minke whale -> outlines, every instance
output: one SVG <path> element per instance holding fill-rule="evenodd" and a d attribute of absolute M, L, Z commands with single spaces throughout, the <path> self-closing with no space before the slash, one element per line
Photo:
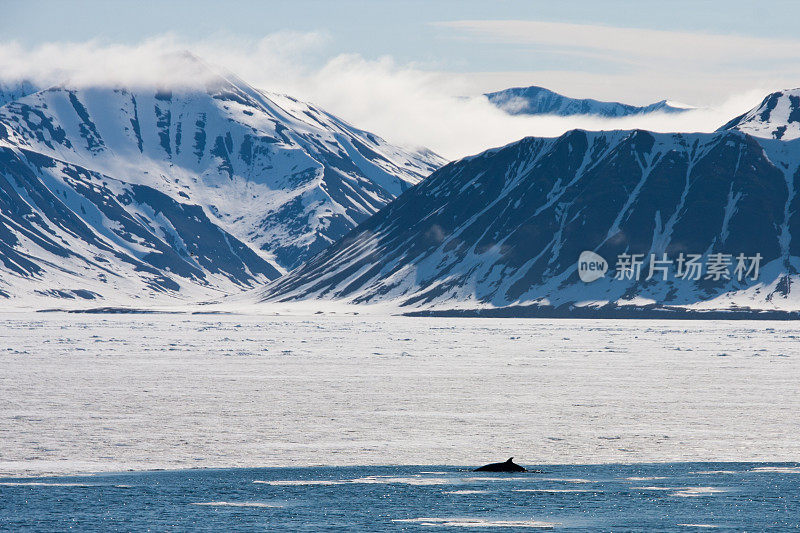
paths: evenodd
<path fill-rule="evenodd" d="M 493 463 L 482 466 L 474 470 L 477 472 L 528 472 L 528 470 L 521 466 L 513 462 L 513 456 L 504 462 Z"/>

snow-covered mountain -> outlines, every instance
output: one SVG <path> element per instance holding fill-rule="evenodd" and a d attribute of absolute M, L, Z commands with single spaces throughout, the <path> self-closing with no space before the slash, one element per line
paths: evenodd
<path fill-rule="evenodd" d="M 0 80 L 0 107 L 26 96 L 34 93 L 40 90 L 31 82 L 26 80 L 16 81 L 4 81 Z"/>
<path fill-rule="evenodd" d="M 432 152 L 405 150 L 352 126 L 314 106 L 289 97 L 260 91 L 231 75 L 215 73 L 195 58 L 186 56 L 196 66 L 198 83 L 168 88 L 56 87 L 18 98 L 0 109 L 0 295 L 45 294 L 68 297 L 150 294 L 153 290 L 189 296 L 238 290 L 275 278 L 331 244 L 444 162 Z"/>
<path fill-rule="evenodd" d="M 719 130 L 727 130 L 734 129 L 758 137 L 786 140 L 792 140 L 800 137 L 800 89 L 792 89 L 773 93 L 766 97 L 761 104 L 752 110 L 732 120 Z"/>
<path fill-rule="evenodd" d="M 537 309 L 569 309 L 575 305 L 641 307 L 800 309 L 800 293 L 795 289 L 800 261 L 800 140 L 759 139 L 735 130 L 706 134 L 669 134 L 634 131 L 589 132 L 575 129 L 558 138 L 530 138 L 446 165 L 326 251 L 261 291 L 261 300 L 282 301 L 319 298 L 358 303 L 392 302 L 411 308 L 464 308 L 532 306 Z M 609 272 L 588 283 L 580 279 L 577 261 L 586 250 L 600 257 L 593 269 L 605 261 Z M 696 254 L 701 274 L 678 278 L 680 255 Z M 639 254 L 639 277 L 624 275 L 625 255 Z M 713 274 L 726 259 L 729 279 Z M 743 270 L 736 274 L 740 253 Z"/>
<path fill-rule="evenodd" d="M 564 116 L 577 115 L 596 115 L 604 117 L 619 117 L 656 112 L 671 113 L 677 113 L 685 111 L 691 107 L 664 100 L 645 106 L 636 106 L 615 102 L 607 102 L 590 99 L 578 99 L 567 97 L 547 89 L 536 86 L 512 88 L 485 94 L 491 103 L 510 114 L 515 115 L 533 115 L 548 114 Z"/>

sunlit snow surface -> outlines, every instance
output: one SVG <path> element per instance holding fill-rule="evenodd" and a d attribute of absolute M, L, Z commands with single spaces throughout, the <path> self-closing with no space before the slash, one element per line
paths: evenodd
<path fill-rule="evenodd" d="M 613 321 L 408 318 L 352 315 L 272 316 L 165 314 L 135 315 L 96 315 L 53 313 L 7 313 L 0 318 L 0 475 L 13 476 L 169 468 L 337 465 L 423 464 L 476 465 L 513 456 L 521 464 L 568 464 L 682 461 L 797 461 L 800 455 L 796 429 L 800 424 L 798 326 L 792 322 Z"/>

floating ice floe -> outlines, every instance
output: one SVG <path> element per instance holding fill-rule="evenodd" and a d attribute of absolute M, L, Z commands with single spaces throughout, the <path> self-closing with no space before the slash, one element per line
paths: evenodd
<path fill-rule="evenodd" d="M 192 505 L 222 507 L 244 507 L 267 508 L 279 508 L 283 505 L 263 502 L 236 502 L 216 501 L 214 502 L 202 502 L 192 503 Z"/>
<path fill-rule="evenodd" d="M 725 489 L 714 487 L 687 487 L 678 490 L 672 494 L 673 496 L 688 497 L 709 496 L 715 494 L 727 492 Z"/>
<path fill-rule="evenodd" d="M 751 470 L 751 472 L 762 472 L 777 473 L 796 474 L 800 474 L 800 467 L 756 467 Z"/>
<path fill-rule="evenodd" d="M 393 522 L 406 523 L 416 523 L 421 525 L 430 526 L 469 527 L 469 528 L 486 527 L 531 528 L 550 529 L 560 524 L 556 523 L 529 520 L 496 520 L 469 518 L 416 518 L 412 519 L 394 519 Z"/>

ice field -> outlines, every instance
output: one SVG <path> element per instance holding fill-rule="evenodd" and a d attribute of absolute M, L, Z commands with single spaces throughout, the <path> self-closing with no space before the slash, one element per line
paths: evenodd
<path fill-rule="evenodd" d="M 800 328 L 793 322 L 611 321 L 414 318 L 331 314 L 302 316 L 155 314 L 121 315 L 10 312 L 0 315 L 0 477 L 158 469 L 372 465 L 476 465 L 513 456 L 520 464 L 577 464 L 707 461 L 797 461 L 800 455 L 796 429 L 800 424 Z"/>

